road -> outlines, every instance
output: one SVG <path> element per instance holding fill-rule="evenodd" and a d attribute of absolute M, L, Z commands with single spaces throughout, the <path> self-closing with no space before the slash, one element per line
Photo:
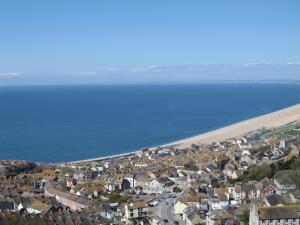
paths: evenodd
<path fill-rule="evenodd" d="M 174 198 L 163 196 L 162 198 L 161 196 L 159 203 L 156 207 L 156 213 L 161 219 L 169 221 L 165 224 L 170 224 L 174 225 L 175 223 L 175 221 L 177 221 L 179 225 L 185 225 L 185 224 L 178 216 L 174 214 L 174 206 L 175 198 Z"/>

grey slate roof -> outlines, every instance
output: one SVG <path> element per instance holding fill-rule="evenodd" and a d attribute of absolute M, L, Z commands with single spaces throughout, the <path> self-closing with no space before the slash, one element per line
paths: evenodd
<path fill-rule="evenodd" d="M 295 219 L 299 218 L 300 209 L 300 205 L 288 205 L 286 206 L 278 206 L 264 207 L 260 207 L 258 210 L 259 218 L 262 220 L 266 220 L 285 219 Z"/>
<path fill-rule="evenodd" d="M 265 196 L 265 200 L 272 206 L 276 206 L 281 204 L 284 205 L 286 204 L 286 202 L 282 197 L 282 196 L 275 194 L 272 194 Z"/>

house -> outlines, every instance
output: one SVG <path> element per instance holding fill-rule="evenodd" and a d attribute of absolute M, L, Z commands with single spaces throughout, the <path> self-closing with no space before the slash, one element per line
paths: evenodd
<path fill-rule="evenodd" d="M 142 200 L 137 200 L 126 204 L 125 207 L 125 218 L 128 220 L 137 219 L 141 219 L 149 216 L 148 212 L 148 208 L 144 201 Z"/>
<path fill-rule="evenodd" d="M 201 195 L 194 190 L 196 189 L 190 188 L 188 189 L 187 189 L 183 192 L 182 193 L 180 198 L 179 199 L 183 202 L 187 204 L 188 206 L 199 207 L 199 206 L 201 199 Z"/>
<path fill-rule="evenodd" d="M 218 210 L 211 211 L 207 214 L 206 219 L 206 225 L 213 225 L 220 224 L 233 225 L 234 223 L 234 216 L 227 211 L 228 210 L 222 209 L 220 209 Z"/>
<path fill-rule="evenodd" d="M 10 198 L 6 198 L 2 195 L 0 195 L 0 211 L 3 210 L 13 210 L 15 209 L 15 205 L 13 200 Z"/>
<path fill-rule="evenodd" d="M 150 173 L 151 174 L 139 174 L 139 175 L 135 177 L 135 186 L 143 186 L 147 183 L 151 181 L 155 178 L 155 175 L 154 175 Z"/>
<path fill-rule="evenodd" d="M 221 209 L 220 200 L 217 196 L 215 196 L 211 198 L 210 201 L 210 208 L 213 210 Z"/>
<path fill-rule="evenodd" d="M 51 205 L 48 204 L 35 199 L 30 199 L 30 203 L 27 207 L 26 210 L 28 214 L 37 214 L 44 213 L 48 212 L 51 208 Z"/>
<path fill-rule="evenodd" d="M 127 180 L 130 184 L 130 188 L 134 188 L 136 186 L 135 177 L 134 175 L 128 174 L 124 177 L 123 181 L 124 180 Z"/>
<path fill-rule="evenodd" d="M 266 195 L 273 194 L 271 193 L 276 193 L 276 186 L 269 178 L 265 178 L 261 180 L 257 185 L 257 189 L 261 190 L 260 191 L 260 196 L 263 197 Z"/>
<path fill-rule="evenodd" d="M 104 208 L 100 210 L 100 215 L 105 218 L 110 219 L 110 220 L 114 218 L 116 214 L 116 212 L 115 212 L 108 207 L 104 207 Z"/>
<path fill-rule="evenodd" d="M 240 203 L 242 199 L 241 189 L 241 185 L 239 184 L 235 184 L 234 187 L 230 187 L 228 191 L 230 197 L 232 197 L 235 201 Z"/>
<path fill-rule="evenodd" d="M 189 206 L 184 202 L 179 200 L 180 201 L 177 201 L 174 205 L 174 213 L 178 215 L 182 215 L 184 210 Z"/>
<path fill-rule="evenodd" d="M 274 206 L 268 206 L 260 207 L 255 204 L 254 203 L 251 207 L 250 212 L 249 225 L 265 225 L 269 224 L 276 225 L 299 225 L 300 223 L 300 205 L 296 205 Z"/>
<path fill-rule="evenodd" d="M 105 185 L 106 190 L 109 192 L 114 192 L 116 189 L 115 181 L 113 179 L 109 179 Z"/>
<path fill-rule="evenodd" d="M 286 148 L 286 141 L 284 140 L 280 140 L 280 143 L 279 148 Z"/>
<path fill-rule="evenodd" d="M 257 198 L 260 196 L 260 191 L 258 190 L 257 189 L 255 184 L 253 183 L 249 183 L 247 184 L 242 184 L 240 185 L 241 189 L 241 198 L 242 200 L 246 199 L 250 199 Z"/>
<path fill-rule="evenodd" d="M 199 211 L 192 207 L 188 207 L 190 208 L 186 208 L 183 213 L 183 217 L 182 217 L 184 222 L 185 222 L 186 225 L 194 225 L 199 224 L 203 222 L 203 220 L 201 216 L 200 211 Z"/>
<path fill-rule="evenodd" d="M 264 197 L 263 202 L 265 206 L 271 206 L 286 205 L 286 202 L 281 195 L 273 194 L 269 194 Z"/>
<path fill-rule="evenodd" d="M 31 203 L 30 202 L 28 197 L 21 197 L 20 200 L 19 205 L 18 203 L 17 210 L 19 211 L 26 210 L 27 206 Z"/>
<path fill-rule="evenodd" d="M 144 184 L 144 189 L 145 193 L 148 189 L 149 192 L 158 193 L 163 193 L 163 192 L 168 190 L 172 190 L 172 188 L 171 187 L 175 185 L 175 182 L 166 177 L 160 177 L 152 180 L 151 181 Z"/>
<path fill-rule="evenodd" d="M 291 191 L 296 189 L 296 184 L 293 182 L 292 182 L 290 178 L 286 177 L 281 177 L 283 178 L 275 178 L 274 181 L 275 186 L 276 184 L 277 189 L 277 193 L 280 194 L 285 194 Z"/>
<path fill-rule="evenodd" d="M 82 209 L 91 207 L 92 203 L 92 202 L 84 198 L 72 195 L 66 192 L 65 192 L 58 190 L 55 189 L 51 187 L 47 187 L 44 192 L 46 196 L 51 197 L 55 197 L 56 200 L 62 204 L 68 207 L 72 210 L 76 211 L 77 210 L 81 211 Z"/>
<path fill-rule="evenodd" d="M 229 190 L 226 188 L 215 188 L 214 190 L 215 194 L 218 198 L 218 206 L 217 208 L 219 209 L 227 207 L 229 204 L 229 195 L 227 191 Z"/>

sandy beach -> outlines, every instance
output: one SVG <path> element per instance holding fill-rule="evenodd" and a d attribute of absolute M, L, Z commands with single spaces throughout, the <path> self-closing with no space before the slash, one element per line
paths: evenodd
<path fill-rule="evenodd" d="M 161 146 L 172 146 L 176 145 L 177 147 L 182 148 L 189 147 L 191 144 L 196 143 L 209 144 L 215 141 L 222 141 L 240 136 L 253 131 L 263 128 L 263 127 L 268 128 L 278 127 L 300 120 L 300 104 L 298 104 L 293 106 L 277 111 L 257 117 L 250 119 L 237 123 L 212 131 L 181 140 L 163 145 Z M 76 161 L 71 163 L 81 163 L 95 161 L 103 160 L 111 158 L 123 157 L 133 155 L 136 151 L 132 152 L 115 155 L 96 158 Z M 150 149 L 154 149 L 157 147 L 153 147 Z"/>
<path fill-rule="evenodd" d="M 243 135 L 249 132 L 257 130 L 263 128 L 263 127 L 268 128 L 278 127 L 300 120 L 300 104 L 298 104 L 293 106 L 277 111 L 257 117 L 250 119 L 237 123 L 212 131 L 195 136 L 164 145 L 165 146 L 176 145 L 179 147 L 187 147 L 194 143 L 198 143 L 207 144 L 211 143 L 215 141 L 222 141 Z"/>

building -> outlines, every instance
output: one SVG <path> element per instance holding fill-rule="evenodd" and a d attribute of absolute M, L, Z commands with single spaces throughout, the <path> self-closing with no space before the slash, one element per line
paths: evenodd
<path fill-rule="evenodd" d="M 148 217 L 148 208 L 143 200 L 137 200 L 130 203 L 127 203 L 125 206 L 125 217 L 127 220 L 140 219 L 147 217 Z"/>
<path fill-rule="evenodd" d="M 53 189 L 55 188 L 47 187 L 44 192 L 46 196 L 53 197 L 55 197 L 56 200 L 62 204 L 68 207 L 72 210 L 74 211 L 79 210 L 79 211 L 85 208 L 87 208 L 91 207 L 92 204 L 93 203 L 88 200 L 84 198 L 72 195 L 68 193 L 59 190 Z"/>
<path fill-rule="evenodd" d="M 257 185 L 257 189 L 260 190 L 260 196 L 263 197 L 266 195 L 267 195 L 271 194 L 276 193 L 276 186 L 269 178 L 265 178 L 261 180 Z"/>
<path fill-rule="evenodd" d="M 144 184 L 144 190 L 148 190 L 149 192 L 158 193 L 163 193 L 163 192 L 168 190 L 171 191 L 173 186 L 175 185 L 174 181 L 171 180 L 166 177 L 161 177 L 151 180 L 151 181 Z"/>
<path fill-rule="evenodd" d="M 251 207 L 250 212 L 249 225 L 284 225 L 299 225 L 300 223 L 300 205 L 294 205 L 276 206 L 272 206 L 258 207 L 257 205 L 253 204 Z"/>
<path fill-rule="evenodd" d="M 189 206 L 186 204 L 187 203 L 181 201 L 177 201 L 174 206 L 174 213 L 178 215 L 182 215 L 184 210 Z"/>
<path fill-rule="evenodd" d="M 203 220 L 201 216 L 200 211 L 199 211 L 192 207 L 188 207 L 190 208 L 186 208 L 183 213 L 183 217 L 182 218 L 185 223 L 185 224 L 190 225 L 200 224 L 203 223 Z"/>
<path fill-rule="evenodd" d="M 296 184 L 293 182 L 287 177 L 282 177 L 284 178 L 276 178 L 275 177 L 274 182 L 277 187 L 277 190 L 278 194 L 285 194 L 291 191 L 296 189 Z"/>
<path fill-rule="evenodd" d="M 36 214 L 45 213 L 50 210 L 51 206 L 46 203 L 44 203 L 40 201 L 33 199 L 32 199 L 26 209 L 27 213 L 32 214 Z"/>
<path fill-rule="evenodd" d="M 234 220 L 234 216 L 229 213 L 229 212 L 224 209 L 220 209 L 218 210 L 210 211 L 206 216 L 206 225 L 215 225 L 224 224 L 233 225 L 235 221 Z"/>
<path fill-rule="evenodd" d="M 286 205 L 286 201 L 284 199 L 281 195 L 273 194 L 269 194 L 271 195 L 266 195 L 263 200 L 264 205 L 267 206 L 271 206 Z"/>

